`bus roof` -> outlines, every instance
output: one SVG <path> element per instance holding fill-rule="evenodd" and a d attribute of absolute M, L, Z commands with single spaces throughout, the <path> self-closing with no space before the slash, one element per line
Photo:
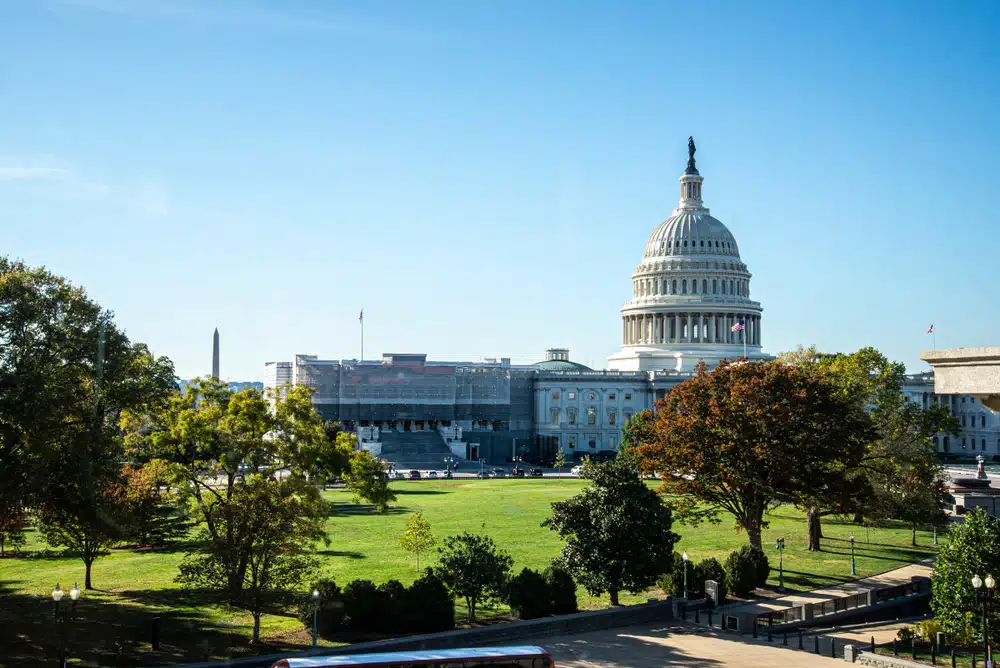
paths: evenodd
<path fill-rule="evenodd" d="M 507 647 L 473 648 L 433 650 L 345 655 L 332 655 L 282 659 L 274 664 L 274 668 L 321 668 L 341 666 L 372 665 L 390 664 L 434 660 L 454 660 L 488 658 L 524 658 L 549 656 L 543 648 L 536 646 L 511 646 Z"/>

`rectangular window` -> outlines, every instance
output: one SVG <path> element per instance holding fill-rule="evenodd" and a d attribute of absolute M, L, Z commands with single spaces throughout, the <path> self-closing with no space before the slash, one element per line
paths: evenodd
<path fill-rule="evenodd" d="M 587 411 L 587 425 L 596 425 L 596 408 L 590 407 Z"/>
<path fill-rule="evenodd" d="M 616 417 L 615 410 L 614 412 L 613 410 L 609 412 L 608 423 L 610 425 L 615 425 L 616 423 Z"/>
<path fill-rule="evenodd" d="M 626 411 L 624 415 L 626 423 L 632 418 L 632 412 L 630 411 Z"/>
<path fill-rule="evenodd" d="M 962 447 L 964 450 L 967 446 L 966 440 L 968 440 L 964 437 L 963 436 L 962 443 Z"/>
<path fill-rule="evenodd" d="M 624 397 L 625 400 L 627 401 L 631 401 L 632 397 L 632 393 L 630 392 L 625 392 Z"/>
<path fill-rule="evenodd" d="M 569 449 L 575 449 L 575 437 L 573 436 L 569 436 L 568 439 L 568 445 Z"/>
<path fill-rule="evenodd" d="M 610 392 L 608 395 L 608 399 L 612 401 L 616 399 L 616 393 L 614 392 Z"/>
<path fill-rule="evenodd" d="M 552 393 L 552 399 L 555 400 L 559 400 L 560 398 L 560 393 L 557 391 Z"/>
<path fill-rule="evenodd" d="M 574 401 L 576 397 L 576 393 L 574 392 L 568 392 L 568 399 L 572 401 L 573 399 Z"/>
<path fill-rule="evenodd" d="M 588 439 L 588 447 L 592 449 L 596 448 L 597 442 L 596 436 L 590 436 Z"/>
<path fill-rule="evenodd" d="M 576 416 L 575 412 L 572 412 L 568 413 L 568 422 L 571 426 L 576 424 Z"/>
<path fill-rule="evenodd" d="M 986 449 L 986 443 L 985 439 L 982 439 L 981 442 L 981 448 L 984 452 Z"/>
<path fill-rule="evenodd" d="M 551 424 L 554 425 L 558 425 L 559 423 L 559 417 L 560 415 L 558 411 L 553 411 L 551 415 Z"/>
<path fill-rule="evenodd" d="M 610 449 L 614 450 L 616 446 L 616 438 L 612 436 L 613 437 L 608 437 L 608 441 L 609 447 Z"/>

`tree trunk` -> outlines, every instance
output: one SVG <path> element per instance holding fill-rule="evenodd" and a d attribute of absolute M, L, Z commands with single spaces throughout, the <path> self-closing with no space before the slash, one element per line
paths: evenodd
<path fill-rule="evenodd" d="M 472 624 L 475 620 L 475 609 L 476 605 L 474 601 L 468 597 L 466 598 L 468 613 L 468 621 Z"/>
<path fill-rule="evenodd" d="M 807 521 L 808 551 L 821 551 L 820 539 L 822 538 L 819 509 L 811 506 L 807 511 Z"/>
<path fill-rule="evenodd" d="M 619 606 L 619 591 L 613 588 L 609 590 L 610 598 L 610 602 L 612 606 Z"/>
<path fill-rule="evenodd" d="M 92 569 L 93 559 L 88 559 L 90 560 L 85 560 L 85 590 L 92 590 L 91 569 Z"/>
<path fill-rule="evenodd" d="M 863 514 L 859 511 L 855 512 L 853 520 L 855 524 L 863 524 L 864 520 Z"/>
<path fill-rule="evenodd" d="M 255 610 L 253 613 L 253 628 L 252 633 L 251 644 L 257 645 L 260 641 L 259 632 L 260 634 L 260 618 L 261 614 L 259 610 Z"/>
<path fill-rule="evenodd" d="M 914 523 L 911 528 L 911 543 L 912 547 L 917 545 L 916 538 L 916 533 L 917 527 L 915 523 Z"/>

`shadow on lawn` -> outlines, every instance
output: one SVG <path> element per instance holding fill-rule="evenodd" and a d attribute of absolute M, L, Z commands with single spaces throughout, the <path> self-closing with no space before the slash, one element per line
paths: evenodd
<path fill-rule="evenodd" d="M 293 647 L 285 643 L 249 647 L 247 634 L 241 629 L 233 629 L 209 619 L 204 608 L 215 596 L 195 590 L 178 589 L 127 592 L 117 595 L 85 591 L 77 606 L 75 621 L 67 626 L 67 656 L 95 665 L 112 666 L 160 665 L 171 663 L 203 661 L 212 658 L 280 652 Z M 0 658 L 5 664 L 19 667 L 50 666 L 58 655 L 60 644 L 59 629 L 53 620 L 53 602 L 48 598 L 29 595 L 14 590 L 18 582 L 0 582 Z M 161 640 L 159 651 L 152 651 L 150 641 L 153 616 L 160 618 Z"/>
<path fill-rule="evenodd" d="M 394 489 L 394 491 L 397 496 L 412 495 L 434 495 L 451 494 L 454 492 L 450 490 L 409 490 Z"/>
<path fill-rule="evenodd" d="M 365 515 L 378 516 L 378 515 L 385 516 L 405 514 L 409 512 L 406 506 L 396 506 L 388 508 L 386 511 L 380 514 L 375 512 L 375 507 L 371 505 L 349 504 L 334 504 L 330 506 L 327 515 L 330 517 L 339 517 Z"/>
<path fill-rule="evenodd" d="M 325 550 L 317 550 L 316 554 L 323 556 L 339 557 L 351 559 L 364 559 L 368 557 L 360 552 L 348 551 Z"/>

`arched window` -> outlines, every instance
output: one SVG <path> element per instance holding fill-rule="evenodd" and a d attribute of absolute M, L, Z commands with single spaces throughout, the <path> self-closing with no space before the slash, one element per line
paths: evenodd
<path fill-rule="evenodd" d="M 964 413 L 962 416 L 962 425 L 963 427 L 966 426 L 966 416 Z"/>
<path fill-rule="evenodd" d="M 986 419 L 985 414 L 984 414 L 980 416 L 981 418 L 981 428 L 985 428 L 986 424 Z"/>
<path fill-rule="evenodd" d="M 939 444 L 938 442 L 939 440 L 937 436 L 934 436 L 933 439 L 933 444 L 935 448 L 936 449 L 937 449 Z"/>
<path fill-rule="evenodd" d="M 703 239 L 702 241 L 701 239 L 700 243 L 700 247 L 704 247 L 705 244 Z"/>
<path fill-rule="evenodd" d="M 683 245 L 685 247 L 689 246 L 688 245 L 688 241 L 689 240 L 685 239 Z"/>
<path fill-rule="evenodd" d="M 663 294 L 669 294 L 668 287 L 668 283 L 666 279 L 663 280 L 662 288 Z"/>
<path fill-rule="evenodd" d="M 719 248 L 719 242 L 717 239 L 715 242 L 715 247 L 718 248 Z"/>
<path fill-rule="evenodd" d="M 707 293 L 707 279 L 703 279 L 702 282 L 702 292 L 703 294 Z"/>
<path fill-rule="evenodd" d="M 682 294 L 687 294 L 687 280 L 683 278 L 682 283 Z"/>
<path fill-rule="evenodd" d="M 943 443 L 943 448 L 945 452 L 949 452 L 950 450 L 950 440 L 948 436 L 944 436 Z"/>
<path fill-rule="evenodd" d="M 724 280 L 722 280 L 722 293 L 723 295 L 727 294 L 726 289 L 726 281 Z"/>
<path fill-rule="evenodd" d="M 734 294 L 734 281 L 730 279 L 729 284 L 729 290 L 731 295 Z"/>
<path fill-rule="evenodd" d="M 712 284 L 712 293 L 717 295 L 718 291 L 717 279 L 713 279 Z"/>
<path fill-rule="evenodd" d="M 672 282 L 671 293 L 676 295 L 677 293 L 677 281 L 675 278 Z"/>
<path fill-rule="evenodd" d="M 985 439 L 981 439 L 981 448 L 984 452 L 986 449 L 986 441 Z"/>

